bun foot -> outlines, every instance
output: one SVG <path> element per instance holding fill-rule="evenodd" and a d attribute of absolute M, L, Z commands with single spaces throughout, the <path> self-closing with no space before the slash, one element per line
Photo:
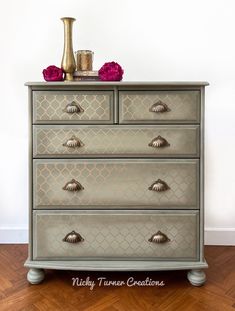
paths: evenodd
<path fill-rule="evenodd" d="M 27 275 L 27 279 L 29 283 L 33 284 L 37 284 L 41 283 L 44 279 L 45 275 L 45 273 L 43 269 L 32 268 L 28 271 Z"/>
<path fill-rule="evenodd" d="M 194 286 L 201 286 L 205 283 L 206 279 L 206 276 L 203 270 L 199 270 L 195 269 L 196 270 L 192 270 L 188 272 L 187 277 L 190 283 Z"/>

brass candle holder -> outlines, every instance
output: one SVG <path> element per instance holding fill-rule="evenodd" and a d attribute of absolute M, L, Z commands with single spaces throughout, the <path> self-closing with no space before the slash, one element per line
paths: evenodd
<path fill-rule="evenodd" d="M 92 51 L 88 50 L 79 50 L 75 52 L 76 58 L 76 70 L 79 71 L 92 71 L 93 63 L 93 57 L 94 53 Z"/>

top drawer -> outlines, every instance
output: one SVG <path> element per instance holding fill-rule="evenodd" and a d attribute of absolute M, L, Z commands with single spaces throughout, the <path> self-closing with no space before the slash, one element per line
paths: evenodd
<path fill-rule="evenodd" d="M 87 123 L 113 123 L 113 91 L 33 91 L 33 123 L 71 123 L 78 124 Z"/>
<path fill-rule="evenodd" d="M 161 123 L 168 122 L 175 123 L 179 122 L 186 123 L 199 123 L 200 119 L 200 91 L 178 91 L 120 91 L 119 94 L 120 107 L 119 112 L 119 117 L 120 123 Z"/>

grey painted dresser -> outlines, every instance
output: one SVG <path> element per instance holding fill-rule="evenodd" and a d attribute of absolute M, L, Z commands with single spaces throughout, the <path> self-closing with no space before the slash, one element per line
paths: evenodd
<path fill-rule="evenodd" d="M 203 82 L 161 82 L 107 82 L 63 82 L 53 83 L 27 83 L 29 91 L 30 129 L 30 141 L 29 256 L 25 264 L 29 268 L 28 281 L 33 284 L 41 282 L 44 277 L 44 269 L 95 270 L 188 270 L 188 278 L 192 285 L 202 285 L 206 279 L 203 270 L 207 265 L 204 259 L 204 207 L 203 203 L 204 165 L 204 89 L 207 83 Z"/>

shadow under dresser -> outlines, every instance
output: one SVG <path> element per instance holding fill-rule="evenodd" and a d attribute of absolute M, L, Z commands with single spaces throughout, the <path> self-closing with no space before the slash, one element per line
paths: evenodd
<path fill-rule="evenodd" d="M 24 266 L 30 268 L 27 276 L 29 283 L 38 284 L 44 279 L 44 269 L 115 271 L 130 271 L 189 270 L 187 276 L 191 284 L 197 286 L 203 285 L 206 279 L 203 269 L 208 267 L 204 257 L 204 90 L 207 82 L 28 82 L 29 93 L 30 129 L 29 166 L 29 256 Z"/>

